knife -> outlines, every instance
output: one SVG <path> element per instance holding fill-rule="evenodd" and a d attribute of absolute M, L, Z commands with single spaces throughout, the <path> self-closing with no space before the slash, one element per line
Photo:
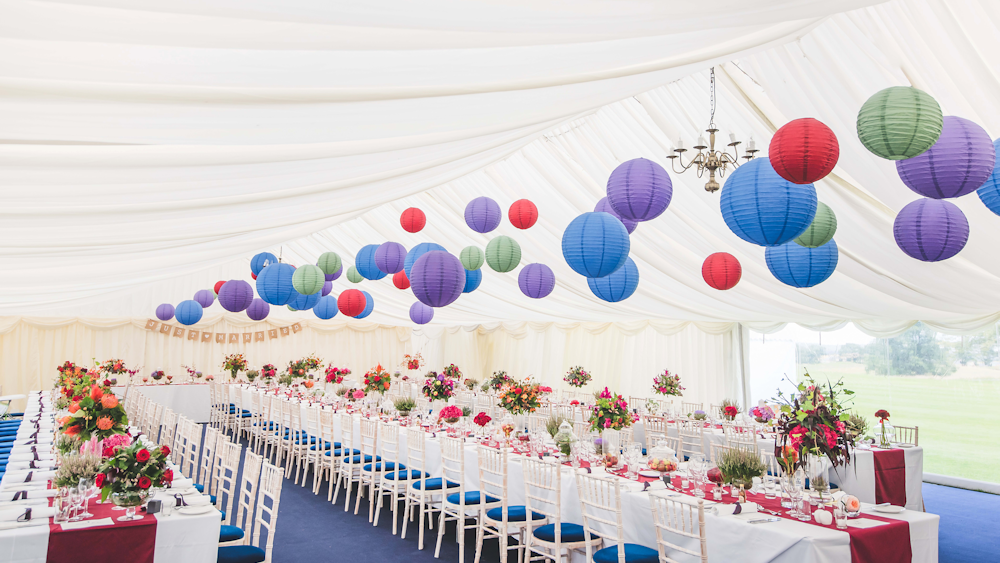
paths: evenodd
<path fill-rule="evenodd" d="M 767 518 L 751 520 L 746 521 L 750 524 L 755 524 L 773 522 L 777 522 L 781 521 L 781 518 L 774 517 L 776 518 Z"/>

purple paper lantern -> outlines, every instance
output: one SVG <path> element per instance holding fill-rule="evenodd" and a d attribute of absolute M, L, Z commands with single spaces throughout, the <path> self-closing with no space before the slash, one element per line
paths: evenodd
<path fill-rule="evenodd" d="M 622 217 L 614 210 L 608 202 L 608 197 L 603 197 L 594 208 L 594 212 L 605 212 L 610 214 L 620 220 L 626 228 L 628 233 L 630 234 L 638 227 L 638 222 L 629 220 Z"/>
<path fill-rule="evenodd" d="M 444 251 L 433 250 L 422 255 L 413 265 L 410 278 L 412 291 L 419 301 L 431 307 L 444 307 L 454 302 L 461 295 L 465 285 L 465 270 L 458 258 Z"/>
<path fill-rule="evenodd" d="M 239 312 L 244 310 L 250 305 L 254 298 L 254 294 L 253 289 L 248 282 L 241 280 L 230 280 L 223 284 L 219 291 L 219 301 L 221 306 L 226 310 L 232 312 Z"/>
<path fill-rule="evenodd" d="M 387 274 L 395 274 L 403 269 L 407 251 L 402 244 L 394 242 L 386 242 L 377 247 L 374 257 L 375 264 L 378 269 Z"/>
<path fill-rule="evenodd" d="M 464 215 L 466 223 L 470 228 L 479 233 L 487 233 L 493 230 L 499 226 L 503 214 L 498 204 L 492 199 L 488 197 L 482 196 L 472 200 L 466 207 Z"/>
<path fill-rule="evenodd" d="M 897 172 L 904 183 L 912 190 L 921 195 L 936 199 L 959 197 L 976 191 L 990 176 L 994 168 L 996 152 L 992 141 L 983 128 L 970 120 L 953 116 L 945 116 L 942 131 L 937 142 L 928 150 L 912 158 L 896 161 Z"/>
<path fill-rule="evenodd" d="M 418 301 L 412 304 L 409 310 L 409 315 L 412 322 L 421 325 L 428 323 L 433 319 L 434 313 L 434 309 Z"/>
<path fill-rule="evenodd" d="M 158 306 L 155 313 L 157 317 L 160 321 L 167 321 L 173 318 L 175 310 L 174 305 L 167 303 L 165 303 Z"/>
<path fill-rule="evenodd" d="M 329 282 L 334 281 L 340 277 L 343 272 L 343 264 L 334 274 L 325 274 L 325 281 Z"/>
<path fill-rule="evenodd" d="M 254 298 L 246 310 L 247 315 L 251 320 L 258 321 L 264 320 L 269 314 L 270 305 L 266 302 L 259 298 Z"/>
<path fill-rule="evenodd" d="M 899 213 L 894 222 L 894 237 L 899 248 L 912 258 L 929 262 L 934 262 L 948 259 L 960 252 L 967 242 L 969 234 L 969 223 L 959 207 L 947 200 L 933 199 L 920 199 L 905 206 Z"/>
<path fill-rule="evenodd" d="M 325 281 L 322 289 L 321 296 L 327 296 L 332 290 L 332 281 Z"/>
<path fill-rule="evenodd" d="M 646 221 L 656 218 L 666 210 L 672 198 L 672 181 L 664 168 L 655 162 L 642 158 L 638 158 L 622 163 L 612 172 L 607 183 L 607 195 L 609 204 L 621 217 L 634 221 Z"/>
<path fill-rule="evenodd" d="M 519 274 L 518 280 L 519 287 L 523 294 L 534 299 L 538 299 L 546 297 L 553 291 L 555 283 L 555 277 L 553 271 L 546 265 L 539 263 L 532 263 L 524 267 Z"/>
<path fill-rule="evenodd" d="M 207 290 L 203 289 L 196 292 L 194 296 L 194 301 L 200 304 L 203 308 L 207 308 L 213 304 L 215 299 L 215 295 L 213 290 Z"/>

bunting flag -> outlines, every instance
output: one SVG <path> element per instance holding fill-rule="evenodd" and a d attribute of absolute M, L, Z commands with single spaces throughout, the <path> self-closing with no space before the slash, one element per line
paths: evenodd
<path fill-rule="evenodd" d="M 199 331 L 189 330 L 187 336 L 187 340 L 198 340 L 199 336 Z"/>
<path fill-rule="evenodd" d="M 179 338 L 185 338 L 189 341 L 207 343 L 230 344 L 247 344 L 263 342 L 288 336 L 292 334 L 297 334 L 303 330 L 302 324 L 298 322 L 290 325 L 273 329 L 249 332 L 229 333 L 216 333 L 205 331 L 190 330 L 183 327 L 160 322 L 149 318 L 145 325 L 146 330 L 157 332 Z"/>
<path fill-rule="evenodd" d="M 179 327 L 175 327 L 173 330 L 173 336 L 177 338 L 180 338 L 184 336 L 185 332 L 186 332 L 184 328 Z"/>

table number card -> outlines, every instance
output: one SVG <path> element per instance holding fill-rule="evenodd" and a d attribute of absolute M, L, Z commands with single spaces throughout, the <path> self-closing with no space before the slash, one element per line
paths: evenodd
<path fill-rule="evenodd" d="M 231 343 L 239 343 L 239 334 L 235 333 L 229 333 L 228 338 L 228 342 Z"/>
<path fill-rule="evenodd" d="M 224 344 L 226 341 L 226 333 L 216 333 L 215 335 L 215 339 L 216 343 Z"/>
<path fill-rule="evenodd" d="M 157 326 L 159 323 L 158 322 L 151 319 L 148 319 L 146 323 L 145 328 L 148 330 L 155 330 Z"/>
<path fill-rule="evenodd" d="M 160 327 L 160 333 L 165 334 L 170 334 L 172 330 L 172 326 L 165 323 L 162 323 Z"/>
<path fill-rule="evenodd" d="M 201 342 L 205 343 L 206 342 L 211 342 L 212 340 L 213 333 L 209 332 L 202 332 L 201 335 Z"/>
<path fill-rule="evenodd" d="M 243 343 L 251 343 L 253 337 L 252 333 L 243 333 L 242 335 L 242 339 Z"/>

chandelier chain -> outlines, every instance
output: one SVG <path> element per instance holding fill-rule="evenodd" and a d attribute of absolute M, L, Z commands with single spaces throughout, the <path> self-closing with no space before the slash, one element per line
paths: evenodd
<path fill-rule="evenodd" d="M 714 67 L 711 67 L 710 72 L 710 104 L 711 108 L 710 123 L 710 129 L 715 129 L 714 118 L 716 110 L 716 92 L 715 83 L 716 85 Z"/>

